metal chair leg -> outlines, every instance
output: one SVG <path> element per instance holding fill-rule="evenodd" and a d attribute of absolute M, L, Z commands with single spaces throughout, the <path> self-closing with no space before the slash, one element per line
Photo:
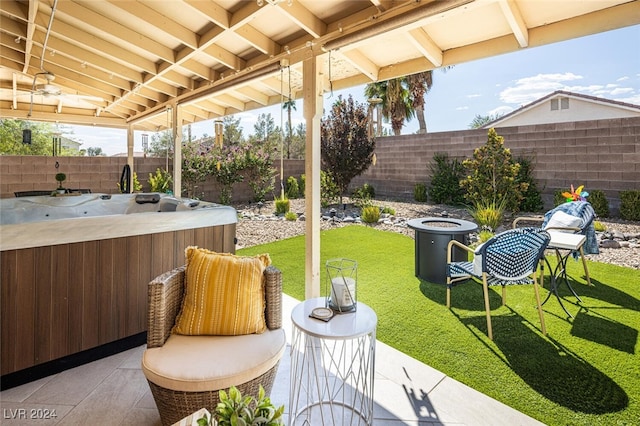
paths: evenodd
<path fill-rule="evenodd" d="M 540 298 L 537 279 L 535 272 L 534 275 L 534 289 L 537 305 L 541 327 L 542 334 L 546 336 L 546 327 L 541 303 Z M 542 274 L 541 277 L 541 281 L 542 281 L 544 277 Z"/>
<path fill-rule="evenodd" d="M 483 273 L 483 287 L 485 307 L 487 324 L 488 336 L 490 340 L 493 340 L 492 327 L 490 312 L 489 296 L 488 291 L 488 286 L 486 273 Z"/>
<path fill-rule="evenodd" d="M 582 245 L 579 250 L 583 265 L 586 277 L 587 283 L 590 286 L 592 286 L 592 283 L 591 283 L 588 269 Z"/>

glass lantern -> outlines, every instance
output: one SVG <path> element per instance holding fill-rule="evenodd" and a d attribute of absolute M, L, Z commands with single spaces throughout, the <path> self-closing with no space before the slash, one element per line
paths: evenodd
<path fill-rule="evenodd" d="M 327 300 L 325 305 L 337 313 L 355 312 L 357 305 L 356 293 L 357 281 L 357 261 L 340 257 L 339 259 L 331 259 L 326 262 L 326 269 L 327 273 L 326 286 Z"/>

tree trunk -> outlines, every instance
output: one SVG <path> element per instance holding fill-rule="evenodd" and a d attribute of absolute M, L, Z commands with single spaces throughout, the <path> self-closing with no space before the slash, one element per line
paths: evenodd
<path fill-rule="evenodd" d="M 419 128 L 418 133 L 421 134 L 426 134 L 427 132 L 426 119 L 425 121 L 424 109 L 421 107 L 417 107 L 415 111 L 419 124 Z"/>

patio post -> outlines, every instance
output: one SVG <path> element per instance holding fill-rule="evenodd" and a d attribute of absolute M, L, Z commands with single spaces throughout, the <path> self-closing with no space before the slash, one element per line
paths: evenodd
<path fill-rule="evenodd" d="M 182 141 L 182 136 L 183 114 L 182 107 L 177 102 L 172 105 L 172 132 L 174 144 L 173 175 L 173 193 L 175 197 L 181 197 L 181 185 L 182 171 L 181 167 L 182 161 L 182 155 L 181 151 Z"/>
<path fill-rule="evenodd" d="M 305 214 L 306 218 L 305 227 L 305 299 L 320 297 L 320 182 L 321 142 L 320 121 L 323 110 L 323 91 L 322 58 L 316 56 L 310 49 L 305 55 L 303 63 L 303 110 L 307 128 L 305 154 Z"/>
<path fill-rule="evenodd" d="M 133 124 L 129 123 L 127 127 L 127 163 L 132 171 L 134 171 L 134 131 Z"/>

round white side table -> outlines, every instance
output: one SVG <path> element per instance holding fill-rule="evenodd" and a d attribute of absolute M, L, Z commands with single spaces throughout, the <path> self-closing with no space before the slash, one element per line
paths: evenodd
<path fill-rule="evenodd" d="M 373 396 L 377 316 L 369 306 L 357 301 L 356 312 L 337 314 L 327 322 L 309 317 L 315 307 L 325 307 L 326 299 L 321 297 L 307 300 L 297 305 L 292 312 L 291 377 L 289 407 L 289 425 L 371 425 L 373 420 Z"/>

